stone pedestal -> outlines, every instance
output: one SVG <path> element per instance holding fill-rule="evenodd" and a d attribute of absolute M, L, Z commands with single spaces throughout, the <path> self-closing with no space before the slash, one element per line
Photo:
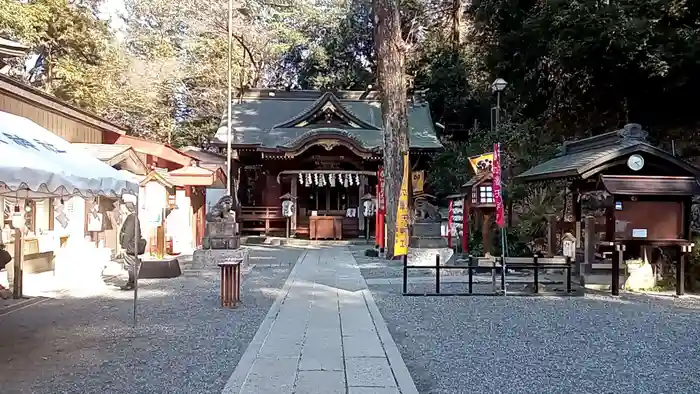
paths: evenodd
<path fill-rule="evenodd" d="M 447 248 L 447 239 L 441 236 L 441 223 L 426 222 L 424 223 L 418 222 L 413 225 L 409 246 L 412 248 Z"/>
<path fill-rule="evenodd" d="M 219 222 L 207 222 L 206 225 L 205 235 L 203 238 L 203 249 L 238 249 L 240 246 L 240 237 L 237 231 L 237 223 L 233 220 L 224 220 Z"/>
<path fill-rule="evenodd" d="M 441 222 L 416 222 L 412 228 L 412 234 L 410 240 L 408 258 L 409 265 L 435 265 L 435 255 L 440 255 L 440 265 L 446 265 L 452 257 L 454 253 L 453 249 L 447 247 L 447 239 L 441 235 Z"/>

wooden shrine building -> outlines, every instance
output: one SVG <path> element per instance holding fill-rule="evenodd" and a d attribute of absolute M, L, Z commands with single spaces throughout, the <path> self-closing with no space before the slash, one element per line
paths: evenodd
<path fill-rule="evenodd" d="M 613 266 L 613 293 L 619 284 L 618 252 L 623 248 L 625 258 L 640 258 L 650 261 L 652 249 L 662 248 L 678 258 L 681 247 L 691 243 L 690 225 L 692 196 L 700 194 L 700 169 L 667 152 L 652 145 L 647 140 L 648 133 L 637 124 L 628 124 L 624 128 L 596 136 L 562 144 L 557 156 L 515 177 L 522 182 L 546 182 L 556 180 L 566 180 L 570 191 L 567 205 L 572 213 L 561 218 L 571 223 L 570 231 L 576 239 L 577 246 L 584 247 L 581 242 L 583 231 L 582 215 L 584 208 L 590 220 L 586 221 L 587 230 L 585 234 L 592 239 L 585 240 L 585 270 L 589 272 L 595 266 Z M 554 253 L 556 249 L 549 245 L 550 252 Z"/>
<path fill-rule="evenodd" d="M 247 91 L 234 101 L 232 113 L 232 145 L 235 161 L 234 166 L 239 179 L 239 198 L 241 202 L 241 232 L 283 233 L 286 219 L 282 215 L 280 197 L 289 193 L 294 203 L 294 214 L 290 219 L 292 233 L 302 237 L 311 234 L 317 239 L 356 237 L 364 232 L 364 224 L 361 199 L 368 193 L 376 194 L 377 170 L 381 166 L 383 138 L 381 109 L 377 91 L 342 91 L 328 92 L 261 89 Z M 413 170 L 425 168 L 429 153 L 443 148 L 437 137 L 427 103 L 414 98 L 408 105 L 409 137 Z M 213 144 L 225 156 L 227 137 L 227 117 L 225 113 Z"/>

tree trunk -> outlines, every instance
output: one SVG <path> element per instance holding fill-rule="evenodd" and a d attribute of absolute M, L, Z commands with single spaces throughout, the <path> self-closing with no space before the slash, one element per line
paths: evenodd
<path fill-rule="evenodd" d="M 374 38 L 377 54 L 378 82 L 381 94 L 381 104 L 384 135 L 383 157 L 384 161 L 384 177 L 386 197 L 386 215 L 387 233 L 386 244 L 387 258 L 393 258 L 396 235 L 397 209 L 401 185 L 403 178 L 403 154 L 408 152 L 407 95 L 405 79 L 405 58 L 404 43 L 401 37 L 401 31 L 398 0 L 373 0 L 373 8 L 375 25 Z"/>
<path fill-rule="evenodd" d="M 461 44 L 461 29 L 463 8 L 462 5 L 462 0 L 453 0 L 452 14 L 452 42 L 455 52 L 459 51 Z"/>

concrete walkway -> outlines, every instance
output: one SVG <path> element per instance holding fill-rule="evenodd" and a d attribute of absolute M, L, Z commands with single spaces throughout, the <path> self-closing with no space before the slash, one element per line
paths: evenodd
<path fill-rule="evenodd" d="M 300 258 L 286 282 L 284 287 L 223 390 L 224 394 L 292 394 L 390 394 L 417 394 L 416 388 L 354 259 L 346 247 L 336 246 L 308 251 Z"/>

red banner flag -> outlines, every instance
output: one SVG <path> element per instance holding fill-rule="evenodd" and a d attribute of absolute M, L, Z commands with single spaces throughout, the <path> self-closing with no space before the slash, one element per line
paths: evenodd
<path fill-rule="evenodd" d="M 493 177 L 492 179 L 493 183 L 492 185 L 494 197 L 494 201 L 496 206 L 496 216 L 495 220 L 499 227 L 503 228 L 505 224 L 504 215 L 504 208 L 502 196 L 501 173 L 500 150 L 500 144 L 496 143 L 494 146 L 494 158 L 492 168 Z"/>
<path fill-rule="evenodd" d="M 452 246 L 452 236 L 453 216 L 454 204 L 453 200 L 449 200 L 448 212 L 448 216 L 447 233 L 448 247 L 451 248 Z"/>
<path fill-rule="evenodd" d="M 383 167 L 379 167 L 377 174 L 378 182 L 377 197 L 378 213 L 385 214 L 386 203 L 385 199 L 384 184 L 383 171 Z"/>

